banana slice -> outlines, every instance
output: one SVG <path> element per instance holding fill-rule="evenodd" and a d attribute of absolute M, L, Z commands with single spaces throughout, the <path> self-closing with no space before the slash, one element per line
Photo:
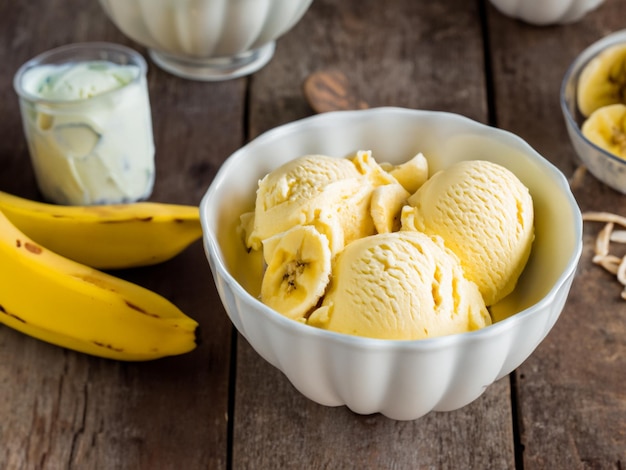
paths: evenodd
<path fill-rule="evenodd" d="M 370 211 L 377 233 L 388 233 L 400 230 L 400 211 L 411 194 L 399 183 L 394 183 L 375 188 L 372 193 L 370 204 Z"/>
<path fill-rule="evenodd" d="M 622 44 L 607 48 L 595 57 L 585 66 L 580 75 L 577 90 L 577 101 L 580 112 L 586 117 L 590 116 L 594 111 L 604 106 L 619 103 L 626 104 L 626 45 Z"/>
<path fill-rule="evenodd" d="M 267 268 L 263 278 L 261 289 L 261 298 L 262 302 L 289 318 L 297 320 L 303 319 L 310 309 L 316 306 L 318 300 L 322 297 L 329 282 L 331 270 L 331 253 L 328 240 L 325 235 L 321 234 L 312 226 L 297 226 L 293 228 L 269 238 L 263 241 L 263 250 Z"/>
<path fill-rule="evenodd" d="M 602 148 L 620 158 L 626 159 L 626 105 L 622 104 L 612 104 L 614 105 L 605 106 L 593 112 L 589 118 L 582 125 L 581 130 L 584 136 L 596 145 Z"/>

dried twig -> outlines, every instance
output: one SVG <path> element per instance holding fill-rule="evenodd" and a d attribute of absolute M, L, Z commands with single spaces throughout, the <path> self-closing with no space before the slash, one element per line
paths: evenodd
<path fill-rule="evenodd" d="M 596 237 L 592 262 L 600 266 L 610 273 L 616 276 L 617 280 L 624 286 L 619 296 L 626 301 L 626 255 L 620 257 L 610 253 L 610 248 L 611 242 L 626 243 L 626 230 L 614 230 L 616 224 L 626 228 L 626 217 L 607 212 L 586 212 L 582 214 L 584 221 L 604 222 L 605 224 Z"/>
<path fill-rule="evenodd" d="M 585 212 L 581 215 L 584 221 L 588 221 L 605 222 L 605 223 L 612 222 L 626 228 L 626 217 L 611 213 L 607 212 L 595 212 L 591 211 L 589 212 Z"/>
<path fill-rule="evenodd" d="M 626 230 L 615 230 L 611 233 L 610 240 L 611 242 L 622 243 L 626 244 Z"/>
<path fill-rule="evenodd" d="M 621 262 L 618 267 L 618 269 L 616 275 L 618 280 L 622 285 L 626 286 L 626 256 L 624 256 L 621 261 Z"/>
<path fill-rule="evenodd" d="M 608 222 L 599 233 L 596 239 L 595 248 L 595 255 L 593 261 L 595 262 L 600 259 L 605 257 L 609 254 L 610 242 L 610 237 L 614 227 L 614 222 Z"/>
<path fill-rule="evenodd" d="M 572 190 L 577 189 L 582 185 L 585 176 L 587 172 L 587 168 L 583 165 L 577 167 L 569 181 L 570 187 Z"/>
<path fill-rule="evenodd" d="M 608 255 L 593 262 L 599 265 L 605 269 L 605 270 L 614 275 L 617 275 L 619 266 L 622 262 L 623 258 L 620 258 L 614 255 Z"/>

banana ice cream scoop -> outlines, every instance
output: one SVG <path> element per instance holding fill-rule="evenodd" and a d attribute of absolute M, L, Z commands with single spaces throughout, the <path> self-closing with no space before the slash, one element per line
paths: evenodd
<path fill-rule="evenodd" d="M 333 256 L 351 241 L 374 233 L 375 229 L 370 210 L 371 193 L 377 186 L 396 182 L 396 180 L 381 168 L 371 156 L 371 152 L 359 152 L 352 158 L 337 158 L 321 155 L 307 155 L 288 162 L 270 173 L 260 180 L 257 191 L 254 215 L 246 214 L 242 217 L 242 225 L 244 229 L 247 247 L 257 250 L 264 240 L 299 225 L 311 225 L 327 237 Z"/>
<path fill-rule="evenodd" d="M 373 235 L 352 242 L 338 255 L 333 265 L 331 281 L 321 306 L 312 312 L 307 321 L 312 326 L 347 334 L 383 339 L 414 340 L 465 332 L 481 328 L 492 323 L 491 319 L 477 286 L 465 277 L 458 259 L 455 254 L 445 247 L 441 238 L 429 236 L 419 232 L 406 231 Z"/>
<path fill-rule="evenodd" d="M 594 111 L 602 107 L 618 103 L 626 104 L 626 44 L 619 44 L 606 49 L 589 61 L 582 71 L 578 80 L 577 91 L 577 102 L 580 112 L 586 117 L 590 116 Z"/>
<path fill-rule="evenodd" d="M 433 175 L 419 190 L 408 199 L 409 205 L 404 207 L 402 213 L 402 230 L 415 230 L 442 237 L 447 247 L 457 255 L 467 278 L 477 284 L 487 306 L 492 305 L 511 293 L 528 260 L 534 236 L 534 214 L 532 198 L 527 188 L 512 172 L 500 165 L 486 161 L 474 160 L 458 163 Z"/>

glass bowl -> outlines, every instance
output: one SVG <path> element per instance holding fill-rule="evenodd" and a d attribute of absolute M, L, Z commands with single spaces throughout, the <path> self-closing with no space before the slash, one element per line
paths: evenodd
<path fill-rule="evenodd" d="M 566 126 L 571 142 L 581 162 L 596 178 L 617 191 L 626 194 L 626 160 L 618 157 L 591 142 L 583 135 L 581 128 L 584 118 L 577 107 L 577 88 L 579 76 L 587 63 L 605 49 L 616 44 L 626 44 L 626 29 L 611 34 L 594 43 L 581 52 L 571 65 L 564 76 L 560 91 L 560 103 Z"/>

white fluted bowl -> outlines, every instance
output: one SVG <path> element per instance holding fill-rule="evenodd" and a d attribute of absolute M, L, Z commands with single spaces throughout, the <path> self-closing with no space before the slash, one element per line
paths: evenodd
<path fill-rule="evenodd" d="M 415 419 L 433 410 L 441 411 L 458 409 L 478 398 L 490 384 L 510 373 L 528 357 L 553 327 L 565 303 L 582 249 L 582 225 L 581 214 L 563 174 L 514 134 L 483 125 L 455 114 L 391 108 L 376 108 L 368 110 L 326 113 L 281 126 L 260 136 L 230 156 L 219 171 L 201 202 L 201 215 L 206 253 L 218 291 L 227 313 L 239 332 L 263 358 L 282 371 L 298 390 L 313 401 L 326 406 L 346 405 L 356 413 L 369 414 L 379 412 L 393 419 L 404 420 Z M 342 157 L 359 149 L 370 149 L 378 161 L 403 162 L 421 151 L 426 155 L 434 172 L 461 160 L 484 159 L 501 164 L 513 171 L 528 187 L 534 199 L 536 237 L 531 257 L 515 291 L 491 309 L 496 323 L 478 331 L 424 340 L 406 341 L 369 339 L 330 332 L 288 319 L 260 302 L 257 298 L 261 280 L 260 263 L 252 264 L 236 231 L 239 213 L 253 209 L 258 180 L 273 169 L 294 158 L 311 153 Z"/>
<path fill-rule="evenodd" d="M 253 73 L 265 65 L 273 56 L 276 40 L 294 26 L 309 8 L 311 0 L 99 0 L 106 14 L 125 35 L 147 48 L 153 61 L 162 68 L 184 78 L 209 81 L 230 79 Z"/>
<path fill-rule="evenodd" d="M 519 19 L 528 23 L 539 26 L 554 24 L 563 24 L 572 23 L 580 20 L 588 13 L 599 7 L 605 0 L 490 0 L 493 5 L 502 13 L 513 18 Z"/>

